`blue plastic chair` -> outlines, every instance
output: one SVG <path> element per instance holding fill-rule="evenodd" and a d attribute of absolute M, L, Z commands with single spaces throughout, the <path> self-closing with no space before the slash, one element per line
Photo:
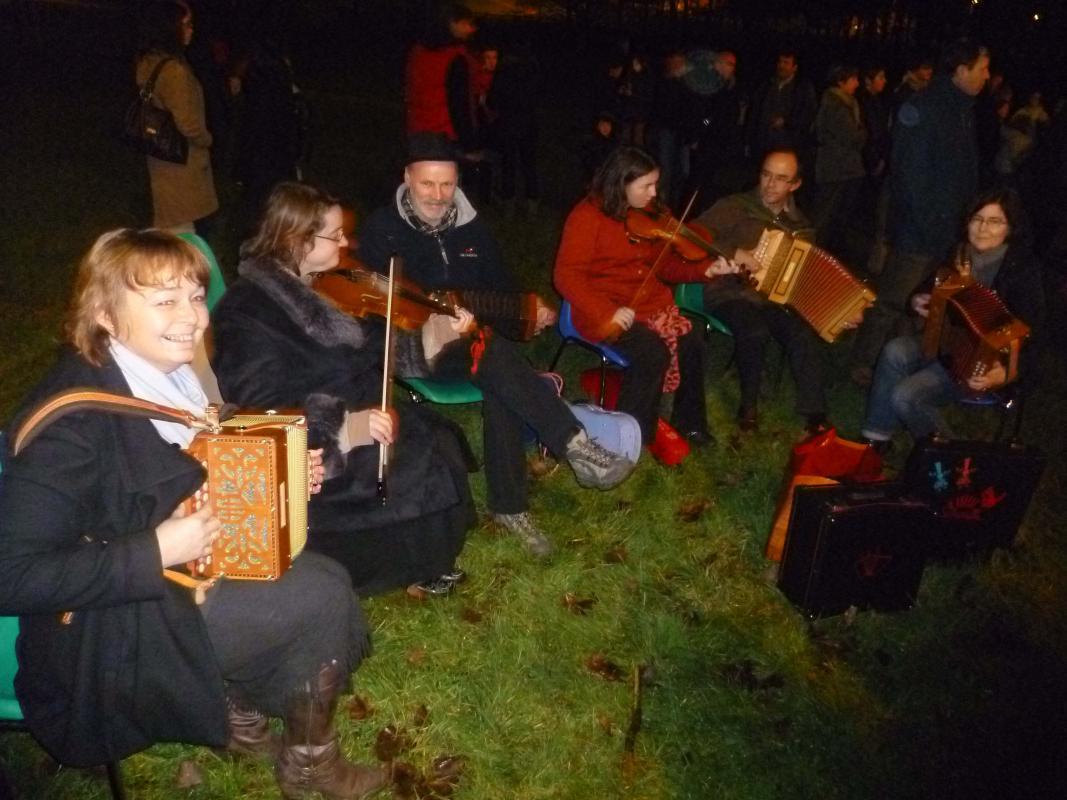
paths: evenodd
<path fill-rule="evenodd" d="M 558 330 L 562 340 L 560 345 L 549 367 L 549 372 L 554 372 L 565 347 L 569 344 L 577 344 L 582 348 L 597 355 L 600 360 L 600 371 L 599 404 L 603 406 L 606 389 L 606 369 L 610 365 L 624 369 L 628 367 L 630 363 L 626 356 L 609 345 L 594 343 L 583 337 L 576 329 L 573 322 L 571 304 L 565 300 L 561 304 L 558 320 Z"/>
<path fill-rule="evenodd" d="M 14 690 L 14 679 L 19 667 L 16 655 L 16 642 L 20 630 L 18 617 L 0 617 L 0 730 L 27 732 L 21 707 Z M 125 796 L 119 762 L 107 762 L 106 767 L 109 785 L 113 800 L 125 800 Z M 6 444 L 0 431 L 0 456 L 6 454 Z M 4 796 L 5 787 L 0 777 L 0 795 Z M 2 460 L 0 460 L 0 470 L 2 470 Z"/>

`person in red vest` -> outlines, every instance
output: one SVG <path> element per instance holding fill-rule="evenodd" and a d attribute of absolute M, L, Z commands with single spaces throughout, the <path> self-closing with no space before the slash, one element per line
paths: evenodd
<path fill-rule="evenodd" d="M 407 58 L 405 83 L 406 129 L 408 135 L 424 132 L 444 134 L 463 155 L 465 160 L 476 161 L 480 158 L 474 95 L 472 88 L 472 76 L 477 66 L 466 44 L 477 29 L 473 14 L 461 4 L 445 2 L 431 20 L 421 40 L 412 47 Z"/>

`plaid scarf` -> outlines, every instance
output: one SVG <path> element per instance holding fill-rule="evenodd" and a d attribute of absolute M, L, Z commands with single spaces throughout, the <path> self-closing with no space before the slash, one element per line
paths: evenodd
<path fill-rule="evenodd" d="M 426 222 L 418 216 L 410 200 L 410 190 L 405 190 L 401 198 L 401 206 L 408 221 L 415 229 L 424 234 L 438 237 L 455 225 L 459 211 L 453 202 L 441 222 L 435 226 Z"/>

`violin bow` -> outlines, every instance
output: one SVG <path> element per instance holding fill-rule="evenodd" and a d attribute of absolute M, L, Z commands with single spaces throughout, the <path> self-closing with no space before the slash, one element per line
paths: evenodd
<path fill-rule="evenodd" d="M 649 280 L 656 274 L 665 254 L 691 211 L 699 190 L 694 190 L 683 213 L 678 219 L 678 224 L 671 234 L 670 238 L 666 240 L 663 247 L 660 251 L 650 268 L 648 273 L 635 292 L 631 301 L 629 307 L 634 307 L 645 290 Z"/>
<path fill-rule="evenodd" d="M 389 260 L 388 288 L 385 319 L 385 335 L 382 382 L 380 409 L 383 413 L 388 413 L 391 390 L 391 376 L 393 356 L 392 337 L 393 326 L 392 321 L 396 266 L 399 257 L 394 254 Z M 378 497 L 382 505 L 386 504 L 388 495 L 387 484 L 387 477 L 389 454 L 389 446 L 383 442 L 379 442 L 379 451 L 378 468 L 376 489 Z"/>

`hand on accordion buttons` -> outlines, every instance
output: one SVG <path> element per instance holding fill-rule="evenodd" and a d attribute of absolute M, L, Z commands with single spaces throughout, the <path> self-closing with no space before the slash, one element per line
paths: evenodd
<path fill-rule="evenodd" d="M 732 274 L 736 274 L 739 270 L 739 266 L 733 261 L 720 256 L 711 263 L 705 273 L 705 277 L 712 278 Z"/>
<path fill-rule="evenodd" d="M 308 450 L 308 467 L 309 493 L 313 495 L 321 491 L 325 470 L 323 464 L 323 448 Z"/>
<path fill-rule="evenodd" d="M 929 313 L 929 305 L 931 297 L 930 293 L 917 293 L 911 296 L 910 306 L 913 311 L 921 317 L 926 318 Z"/>
<path fill-rule="evenodd" d="M 169 518 L 156 527 L 155 532 L 161 558 L 161 564 L 164 568 L 186 563 L 209 555 L 212 543 L 218 538 L 221 525 L 208 503 L 192 514 L 185 514 L 183 507 L 179 505 Z"/>
<path fill-rule="evenodd" d="M 993 390 L 1003 385 L 1006 379 L 1007 375 L 1004 365 L 998 362 L 987 370 L 984 375 L 982 375 L 970 378 L 967 383 L 969 388 L 976 391 L 984 391 Z"/>

